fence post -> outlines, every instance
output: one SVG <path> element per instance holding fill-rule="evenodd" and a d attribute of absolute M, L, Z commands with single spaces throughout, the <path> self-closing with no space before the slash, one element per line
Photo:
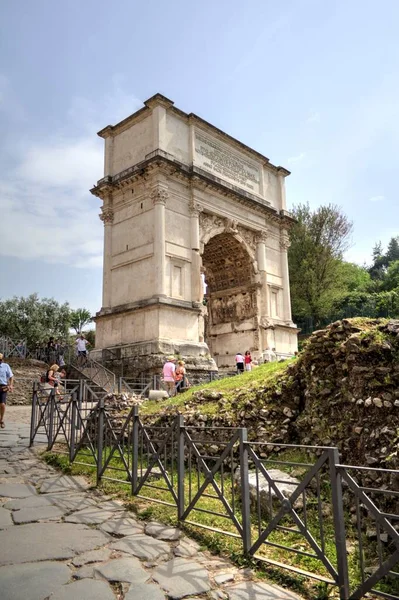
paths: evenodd
<path fill-rule="evenodd" d="M 132 491 L 132 495 L 135 495 L 137 489 L 138 479 L 138 455 L 139 447 L 138 449 L 139 441 L 139 409 L 136 404 L 133 408 L 133 419 L 132 442 L 132 471 L 131 475 Z"/>
<path fill-rule="evenodd" d="M 55 400 L 55 389 L 53 388 L 52 387 L 48 401 L 50 410 L 49 413 L 49 421 L 48 438 L 48 442 L 47 451 L 50 451 L 54 443 L 53 436 L 54 422 Z"/>
<path fill-rule="evenodd" d="M 84 381 L 85 380 L 81 379 L 79 381 L 79 391 L 78 393 L 79 407 L 81 410 L 83 399 L 84 391 L 83 389 Z"/>
<path fill-rule="evenodd" d="M 346 545 L 346 537 L 344 515 L 342 493 L 342 480 L 339 471 L 336 467 L 340 462 L 339 453 L 337 448 L 332 448 L 328 450 L 329 454 L 329 467 L 331 486 L 334 526 L 335 541 L 337 556 L 337 563 L 338 581 L 340 600 L 348 600 L 350 595 L 349 586 L 349 579 L 347 558 Z"/>
<path fill-rule="evenodd" d="M 97 405 L 98 418 L 97 421 L 97 476 L 96 481 L 97 485 L 100 483 L 102 474 L 102 461 L 103 453 L 104 431 L 104 410 L 105 412 L 104 403 L 104 398 L 100 398 Z"/>
<path fill-rule="evenodd" d="M 158 386 L 157 375 L 154 374 L 153 377 L 153 388 L 154 390 L 158 390 L 159 389 Z"/>
<path fill-rule="evenodd" d="M 75 455 L 76 434 L 77 416 L 77 399 L 76 392 L 72 393 L 71 406 L 71 417 L 70 432 L 69 455 L 69 462 L 73 462 Z"/>
<path fill-rule="evenodd" d="M 33 445 L 35 434 L 36 419 L 37 405 L 37 386 L 36 382 L 33 383 L 32 400 L 31 418 L 30 429 L 30 439 L 29 448 Z"/>
<path fill-rule="evenodd" d="M 249 475 L 248 460 L 247 432 L 247 428 L 240 428 L 239 433 L 240 470 L 240 474 L 241 502 L 243 538 L 243 550 L 246 555 L 251 547 L 251 532 L 250 509 Z"/>
<path fill-rule="evenodd" d="M 118 380 L 118 393 L 120 394 L 122 391 L 122 377 L 119 377 Z"/>
<path fill-rule="evenodd" d="M 178 449 L 177 450 L 177 504 L 178 520 L 180 520 L 184 512 L 185 507 L 184 488 L 185 473 L 184 452 L 185 445 L 184 436 L 184 429 L 185 425 L 184 418 L 181 414 L 177 418 Z"/>

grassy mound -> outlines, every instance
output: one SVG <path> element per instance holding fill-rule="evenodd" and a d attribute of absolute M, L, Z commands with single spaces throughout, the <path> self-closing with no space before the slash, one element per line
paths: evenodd
<path fill-rule="evenodd" d="M 249 439 L 261 441 L 338 446 L 344 462 L 399 468 L 399 321 L 394 321 L 359 318 L 337 322 L 312 335 L 298 358 L 286 362 L 263 365 L 248 373 L 193 388 L 178 397 L 160 402 L 147 402 L 141 411 L 145 419 L 151 422 L 168 419 L 177 414 L 183 414 L 189 426 L 204 423 L 210 426 L 244 426 L 248 428 Z"/>

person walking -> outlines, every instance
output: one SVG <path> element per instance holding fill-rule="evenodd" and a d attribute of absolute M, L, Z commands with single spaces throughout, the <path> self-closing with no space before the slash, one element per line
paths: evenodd
<path fill-rule="evenodd" d="M 179 360 L 175 371 L 176 393 L 180 393 L 186 390 L 189 386 L 189 385 L 186 373 L 185 363 L 183 360 Z"/>
<path fill-rule="evenodd" d="M 165 382 L 167 390 L 169 397 L 175 396 L 176 391 L 175 384 L 175 370 L 176 372 L 175 364 L 176 360 L 173 356 L 169 356 L 166 361 L 163 367 L 163 381 Z"/>
<path fill-rule="evenodd" d="M 42 388 L 46 395 L 50 396 L 52 389 L 55 388 L 56 394 L 59 394 L 58 386 L 59 382 L 59 376 L 56 374 L 59 370 L 59 366 L 55 363 L 47 370 L 45 378 L 45 382 Z"/>
<path fill-rule="evenodd" d="M 244 358 L 242 354 L 243 353 L 238 352 L 235 357 L 236 364 L 237 370 L 237 374 L 243 373 L 244 371 Z"/>
<path fill-rule="evenodd" d="M 7 393 L 13 391 L 13 373 L 9 365 L 4 362 L 4 357 L 2 353 L 0 353 L 0 427 L 3 428 L 5 427 L 4 419 L 6 407 Z"/>
<path fill-rule="evenodd" d="M 87 355 L 87 346 L 90 346 L 90 343 L 85 338 L 83 334 L 79 334 L 81 335 L 76 339 L 76 344 L 78 359 L 81 366 L 85 364 L 86 363 Z"/>
<path fill-rule="evenodd" d="M 251 371 L 252 367 L 252 359 L 250 351 L 246 350 L 244 358 L 245 368 L 246 371 Z"/>

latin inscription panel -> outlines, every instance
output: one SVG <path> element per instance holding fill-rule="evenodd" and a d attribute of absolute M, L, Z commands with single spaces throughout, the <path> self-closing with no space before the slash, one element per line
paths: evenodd
<path fill-rule="evenodd" d="M 256 163 L 249 160 L 244 156 L 233 151 L 226 145 L 221 142 L 198 131 L 195 131 L 195 164 L 201 168 L 210 172 L 220 178 L 229 181 L 235 186 L 244 188 L 249 191 L 256 194 L 260 194 L 260 171 Z"/>

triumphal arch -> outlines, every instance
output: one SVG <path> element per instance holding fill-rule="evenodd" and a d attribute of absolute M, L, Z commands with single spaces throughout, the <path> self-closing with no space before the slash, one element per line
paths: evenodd
<path fill-rule="evenodd" d="M 103 201 L 100 217 L 104 224 L 103 300 L 101 309 L 96 316 L 96 352 L 98 358 L 111 350 L 118 351 L 121 356 L 132 357 L 149 367 L 160 364 L 167 353 L 179 354 L 195 368 L 202 369 L 233 366 L 236 352 L 249 350 L 255 358 L 269 346 L 282 355 L 291 355 L 297 350 L 297 330 L 292 321 L 287 256 L 289 241 L 288 233 L 292 220 L 286 209 L 285 178 L 289 173 L 285 168 L 274 166 L 268 159 L 194 114 L 188 114 L 175 107 L 173 102 L 158 93 L 144 103 L 144 107 L 116 125 L 105 128 L 98 133 L 105 141 L 105 161 L 104 176 L 91 191 Z"/>

